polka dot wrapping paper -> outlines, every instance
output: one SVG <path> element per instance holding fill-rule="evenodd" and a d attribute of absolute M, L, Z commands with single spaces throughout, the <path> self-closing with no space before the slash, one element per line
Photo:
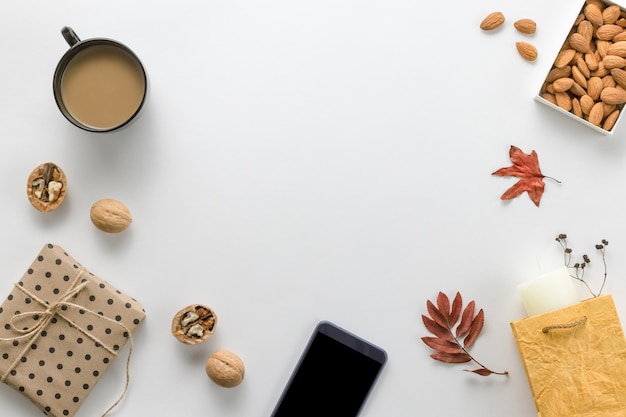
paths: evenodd
<path fill-rule="evenodd" d="M 46 244 L 21 279 L 16 284 L 0 308 L 0 374 L 2 381 L 28 397 L 47 415 L 55 417 L 73 416 L 99 379 L 128 341 L 132 339 L 132 334 L 145 318 L 145 311 L 140 303 L 91 273 L 58 245 Z"/>

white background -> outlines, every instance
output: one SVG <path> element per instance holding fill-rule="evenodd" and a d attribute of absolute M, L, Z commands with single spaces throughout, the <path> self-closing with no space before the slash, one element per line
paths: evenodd
<path fill-rule="evenodd" d="M 555 235 L 567 232 L 575 254 L 589 253 L 592 260 L 587 277 L 597 290 L 603 272 L 593 244 L 608 238 L 608 292 L 614 296 L 620 316 L 626 317 L 626 236 L 624 232 L 626 160 L 626 124 L 620 123 L 614 136 L 605 136 L 533 100 L 583 2 L 561 0 L 424 2 L 412 0 L 303 0 L 55 1 L 5 1 L 0 8 L 0 176 L 3 182 L 0 203 L 0 286 L 7 295 L 46 241 L 61 245 L 91 271 L 142 302 L 149 317 L 135 335 L 130 392 L 112 416 L 210 415 L 251 417 L 269 415 L 316 321 L 328 319 L 387 349 L 389 361 L 361 416 L 455 415 L 529 417 L 537 414 L 508 323 L 525 315 L 515 286 L 564 263 Z M 67 46 L 59 31 L 67 24 L 82 38 L 109 37 L 127 44 L 140 56 L 150 76 L 150 98 L 140 118 L 119 133 L 97 134 L 81 131 L 62 118 L 52 96 L 52 74 Z M 419 318 L 439 290 L 451 295 L 458 291 L 485 311 L 486 327 L 471 352 L 489 367 L 510 372 L 509 377 L 482 377 L 461 371 L 471 365 L 447 365 L 432 360 L 420 337 L 428 335 Z M 549 180 L 539 208 L 525 194 L 507 203 L 498 198 L 516 179 L 491 176 L 496 169 L 509 165 L 509 146 L 537 152 L 543 173 L 563 181 L 560 185 Z M 69 179 L 68 197 L 58 210 L 43 215 L 29 204 L 25 190 L 29 171 L 47 160 L 59 164 Z M 170 335 L 171 318 L 182 307 L 196 303 L 211 305 L 218 314 L 218 326 L 213 338 L 197 346 L 184 346 Z M 244 360 L 247 374 L 241 386 L 228 390 L 216 386 L 205 375 L 204 362 L 217 349 L 230 349 Z M 102 197 L 124 201 L 134 217 L 130 229 L 111 236 L 96 229 L 89 220 L 90 206 Z M 76 416 L 99 416 L 120 394 L 124 378 L 124 360 L 115 361 Z M 1 415 L 23 417 L 41 414 L 30 402 L 4 384 L 0 388 Z M 508 21 L 495 34 L 481 31 L 478 23 L 493 10 L 502 10 Z M 523 61 L 514 47 L 518 39 L 533 43 L 540 53 L 536 62 Z M 533 18 L 539 27 L 533 37 L 517 33 L 511 24 L 519 18 Z"/>

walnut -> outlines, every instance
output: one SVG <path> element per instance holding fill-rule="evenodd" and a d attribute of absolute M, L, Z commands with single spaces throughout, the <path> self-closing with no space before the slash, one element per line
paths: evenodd
<path fill-rule="evenodd" d="M 172 327 L 171 331 L 174 336 L 183 343 L 191 345 L 203 342 L 213 334 L 217 323 L 217 317 L 215 313 L 210 307 L 198 304 L 185 307 L 178 312 L 174 317 L 172 321 Z"/>
<path fill-rule="evenodd" d="M 108 233 L 118 233 L 127 229 L 132 222 L 132 218 L 129 209 L 121 202 L 117 200 L 106 198 L 108 199 L 102 199 L 94 203 L 90 210 L 90 218 L 93 224 L 99 229 Z"/>
<path fill-rule="evenodd" d="M 245 370 L 242 360 L 235 354 L 226 350 L 218 350 L 210 356 L 206 363 L 205 370 L 210 379 L 220 386 L 227 388 L 231 388 L 237 386 L 243 381 Z"/>
<path fill-rule="evenodd" d="M 51 162 L 47 162 L 36 167 L 31 173 L 27 182 L 27 195 L 30 202 L 36 209 L 42 212 L 49 212 L 59 207 L 64 200 L 67 188 L 67 181 L 64 172 L 55 164 Z"/>

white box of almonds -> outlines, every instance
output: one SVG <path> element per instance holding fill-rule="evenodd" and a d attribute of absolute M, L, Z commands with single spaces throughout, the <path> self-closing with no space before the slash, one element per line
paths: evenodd
<path fill-rule="evenodd" d="M 606 135 L 612 135 L 621 117 L 622 110 L 626 101 L 626 10 L 612 2 L 597 0 L 586 0 L 570 31 L 554 61 L 535 99 L 577 120 L 595 130 Z"/>

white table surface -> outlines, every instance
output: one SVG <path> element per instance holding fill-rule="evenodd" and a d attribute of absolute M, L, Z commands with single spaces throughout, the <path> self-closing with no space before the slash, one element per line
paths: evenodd
<path fill-rule="evenodd" d="M 328 319 L 387 349 L 389 361 L 361 416 L 450 415 L 529 417 L 537 414 L 508 323 L 525 315 L 515 286 L 564 263 L 555 235 L 566 232 L 576 253 L 588 252 L 595 262 L 587 273 L 596 289 L 602 272 L 593 244 L 608 238 L 606 293 L 613 293 L 620 315 L 626 318 L 626 234 L 623 228 L 626 209 L 626 123 L 617 126 L 614 136 L 604 136 L 533 100 L 582 3 L 564 0 L 423 2 L 402 0 L 138 1 L 111 0 L 104 2 L 34 0 L 6 2 L 0 7 L 0 171 L 4 192 L 0 202 L 0 285 L 7 294 L 46 241 L 59 244 L 96 274 L 143 302 L 149 317 L 135 335 L 130 391 L 111 416 L 268 416 L 317 320 Z M 67 46 L 59 31 L 68 24 L 83 38 L 109 37 L 127 44 L 142 58 L 150 77 L 150 98 L 140 118 L 118 133 L 94 134 L 73 127 L 57 110 L 52 94 L 52 72 Z M 491 368 L 510 371 L 509 377 L 482 377 L 461 371 L 467 366 L 436 363 L 419 338 L 428 334 L 419 318 L 438 291 L 459 292 L 485 310 L 486 325 L 471 353 Z M 507 203 L 498 198 L 516 179 L 491 176 L 496 169 L 509 165 L 509 146 L 537 151 L 543 173 L 562 180 L 561 184 L 548 181 L 539 209 L 525 194 Z M 46 160 L 58 163 L 69 177 L 68 197 L 57 211 L 43 215 L 30 206 L 24 190 L 29 171 Z M 170 335 L 170 321 L 178 309 L 195 302 L 211 305 L 220 317 L 215 335 L 202 345 L 184 346 Z M 241 386 L 228 390 L 216 386 L 205 376 L 204 361 L 216 349 L 230 349 L 244 360 L 247 374 Z M 88 220 L 91 204 L 101 198 L 117 198 L 130 208 L 134 220 L 129 230 L 113 236 L 99 231 Z M 124 381 L 124 360 L 117 360 L 96 386 L 76 417 L 99 416 L 119 395 Z M 36 407 L 5 384 L 0 386 L 1 414 L 17 417 L 40 415 Z M 477 28 L 484 15 L 500 9 L 508 19 L 497 33 L 486 33 Z M 532 42 L 540 53 L 534 63 L 523 61 L 514 47 L 517 40 Z M 511 23 L 522 17 L 536 20 L 538 32 L 529 38 L 516 32 Z"/>

